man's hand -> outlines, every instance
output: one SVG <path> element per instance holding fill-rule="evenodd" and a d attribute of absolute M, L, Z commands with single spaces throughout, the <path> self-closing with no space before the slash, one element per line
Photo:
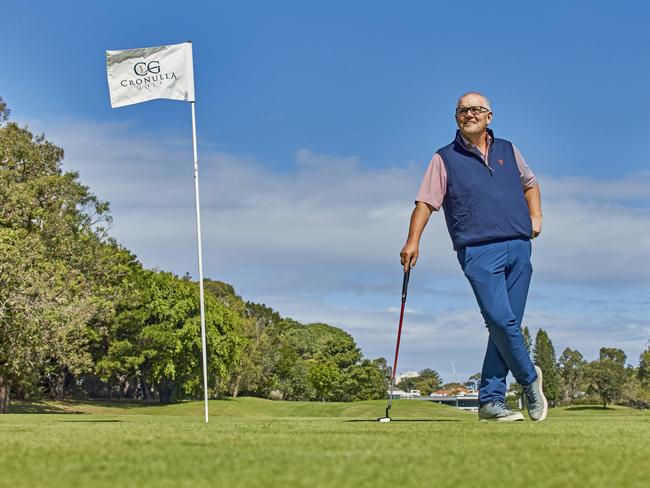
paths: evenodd
<path fill-rule="evenodd" d="M 533 232 L 531 238 L 533 239 L 539 236 L 541 232 L 542 228 L 542 216 L 540 215 L 533 216 L 531 215 L 532 226 Z"/>
<path fill-rule="evenodd" d="M 527 204 L 529 210 L 529 214 L 531 219 L 533 232 L 532 231 L 531 239 L 536 238 L 541 233 L 542 227 L 541 193 L 538 185 L 536 182 L 535 185 L 525 190 L 524 194 Z"/>
<path fill-rule="evenodd" d="M 434 208 L 433 206 L 424 202 L 418 201 L 412 213 L 410 223 L 407 241 L 400 253 L 401 263 L 404 268 L 404 273 L 410 268 L 414 267 L 418 257 L 419 251 L 419 242 L 422 233 Z"/>
<path fill-rule="evenodd" d="M 414 267 L 417 261 L 419 253 L 418 244 L 416 243 L 407 242 L 400 252 L 401 263 L 403 266 L 405 273 L 409 267 Z"/>

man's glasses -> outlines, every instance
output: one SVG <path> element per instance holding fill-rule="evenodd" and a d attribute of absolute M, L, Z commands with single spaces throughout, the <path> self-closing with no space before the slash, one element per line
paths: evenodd
<path fill-rule="evenodd" d="M 470 112 L 474 115 L 478 115 L 485 112 L 489 112 L 491 111 L 487 108 L 482 106 L 473 106 L 469 107 L 458 107 L 455 112 L 456 116 L 464 116 L 468 114 L 468 112 Z"/>

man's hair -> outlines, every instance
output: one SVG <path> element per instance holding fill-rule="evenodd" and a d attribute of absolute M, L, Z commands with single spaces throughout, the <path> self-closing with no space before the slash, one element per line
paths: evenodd
<path fill-rule="evenodd" d="M 485 107 L 491 110 L 491 105 L 489 100 L 486 96 L 479 92 L 475 91 L 471 91 L 465 93 L 460 96 L 457 102 L 457 107 L 460 103 L 461 99 L 469 95 L 477 95 L 481 97 L 485 100 Z"/>

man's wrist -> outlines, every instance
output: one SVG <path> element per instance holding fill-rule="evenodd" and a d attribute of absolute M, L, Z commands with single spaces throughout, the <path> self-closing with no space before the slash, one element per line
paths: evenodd
<path fill-rule="evenodd" d="M 419 247 L 419 243 L 420 239 L 418 238 L 408 238 L 406 244 L 408 246 L 412 246 Z"/>

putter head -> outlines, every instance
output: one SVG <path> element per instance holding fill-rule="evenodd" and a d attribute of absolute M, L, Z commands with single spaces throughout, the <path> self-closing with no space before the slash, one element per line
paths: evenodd
<path fill-rule="evenodd" d="M 389 416 L 390 404 L 386 409 L 386 413 L 385 417 L 383 417 L 376 420 L 381 423 L 386 423 L 391 421 L 390 414 Z"/>

